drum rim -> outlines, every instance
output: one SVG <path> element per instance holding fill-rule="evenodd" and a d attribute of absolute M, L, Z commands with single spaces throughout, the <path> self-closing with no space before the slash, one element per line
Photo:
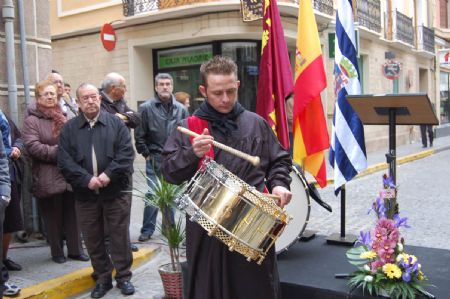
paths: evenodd
<path fill-rule="evenodd" d="M 274 246 L 275 251 L 276 255 L 278 255 L 289 250 L 290 247 L 294 245 L 294 243 L 298 242 L 306 229 L 307 226 L 309 222 L 309 220 L 311 209 L 311 197 L 307 186 L 307 182 L 302 173 L 298 171 L 299 170 L 295 167 L 292 168 L 293 171 L 297 176 L 300 180 L 303 186 L 306 193 L 307 207 L 307 217 L 305 223 L 304 223 L 302 228 L 296 238 L 293 240 L 286 246 L 278 250 L 277 251 L 277 247 L 276 242 L 279 238 L 276 239 Z M 287 227 L 288 223 L 284 228 L 283 232 Z"/>

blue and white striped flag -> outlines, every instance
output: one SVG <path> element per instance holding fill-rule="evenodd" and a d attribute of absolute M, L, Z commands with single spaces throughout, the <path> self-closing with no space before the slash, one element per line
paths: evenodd
<path fill-rule="evenodd" d="M 360 172 L 367 168 L 367 160 L 365 146 L 363 126 L 358 116 L 346 99 L 347 95 L 361 94 L 361 89 L 357 59 L 355 36 L 353 21 L 352 0 L 338 0 L 338 8 L 336 16 L 335 62 L 335 91 L 337 98 L 334 111 L 332 132 L 330 154 L 330 163 L 334 169 L 334 183 L 336 196 L 338 194 L 342 185 L 349 181 Z"/>

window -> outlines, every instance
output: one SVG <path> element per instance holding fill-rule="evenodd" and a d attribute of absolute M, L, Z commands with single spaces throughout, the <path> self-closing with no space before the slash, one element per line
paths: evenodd
<path fill-rule="evenodd" d="M 450 88 L 449 87 L 450 83 L 449 79 L 450 75 L 449 73 L 441 72 L 440 75 L 440 110 L 439 108 L 440 119 L 441 123 L 449 123 L 450 109 L 449 92 Z"/>
<path fill-rule="evenodd" d="M 153 54 L 155 64 L 154 75 L 161 72 L 165 72 L 171 74 L 174 80 L 174 93 L 181 91 L 188 93 L 191 97 L 189 112 L 192 113 L 197 109 L 204 99 L 198 90 L 198 86 L 202 84 L 202 80 L 199 69 L 201 64 L 216 55 L 222 55 L 232 58 L 236 63 L 238 67 L 238 78 L 241 82 L 238 98 L 240 103 L 247 109 L 251 111 L 255 111 L 260 55 L 260 41 L 230 41 L 222 42 L 218 41 L 212 43 L 165 49 L 155 50 Z"/>

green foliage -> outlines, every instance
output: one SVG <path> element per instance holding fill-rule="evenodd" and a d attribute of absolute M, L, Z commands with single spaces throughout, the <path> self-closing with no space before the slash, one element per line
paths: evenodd
<path fill-rule="evenodd" d="M 148 189 L 143 190 L 139 188 L 133 188 L 137 192 L 136 196 L 141 198 L 145 204 L 157 207 L 162 213 L 162 225 L 157 227 L 168 244 L 171 258 L 172 268 L 175 271 L 180 269 L 179 262 L 179 247 L 185 237 L 185 231 L 182 225 L 182 217 L 180 216 L 177 222 L 173 223 L 169 220 L 170 214 L 170 208 L 175 207 L 174 203 L 174 199 L 182 195 L 185 189 L 183 185 L 174 185 L 169 183 L 162 177 L 158 177 L 155 181 L 151 180 L 142 172 L 140 173 L 144 176 L 148 183 Z"/>

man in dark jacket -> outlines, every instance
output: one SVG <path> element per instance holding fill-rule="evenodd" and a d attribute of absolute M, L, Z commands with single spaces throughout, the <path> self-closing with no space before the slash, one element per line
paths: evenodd
<path fill-rule="evenodd" d="M 102 98 L 101 105 L 101 109 L 115 115 L 121 119 L 125 124 L 129 128 L 136 128 L 140 123 L 140 115 L 128 107 L 124 99 L 124 96 L 127 89 L 126 84 L 125 78 L 119 74 L 114 72 L 106 75 L 103 81 L 102 81 L 100 94 Z"/>
<path fill-rule="evenodd" d="M 78 116 L 66 123 L 61 132 L 58 155 L 58 165 L 61 171 L 74 190 L 76 202 L 75 206 L 88 252 L 91 258 L 92 265 L 97 276 L 96 286 L 91 293 L 91 298 L 102 298 L 112 287 L 112 271 L 115 266 L 117 286 L 124 295 L 132 295 L 135 290 L 130 280 L 132 275 L 130 269 L 132 262 L 129 231 L 131 204 L 131 177 L 133 170 L 134 153 L 131 142 L 131 137 L 129 131 L 120 119 L 115 116 L 100 110 L 101 101 L 98 90 L 93 84 L 84 83 L 76 90 L 77 101 L 82 113 Z M 106 250 L 104 239 L 104 224 L 112 233 L 110 237 L 110 256 Z"/>
<path fill-rule="evenodd" d="M 173 94 L 173 79 L 170 74 L 164 73 L 160 73 L 155 78 L 155 86 L 156 96 L 152 99 L 147 101 L 139 107 L 139 111 L 141 114 L 141 126 L 137 127 L 135 131 L 135 145 L 137 150 L 146 160 L 146 172 L 147 178 L 151 181 L 155 181 L 156 177 L 161 176 L 161 154 L 165 143 L 169 135 L 174 129 L 177 123 L 188 116 L 188 111 L 184 106 L 176 100 Z M 146 206 L 144 210 L 143 224 L 139 241 L 143 242 L 148 241 L 154 232 L 158 209 L 152 206 Z M 172 219 L 168 219 L 173 223 L 173 211 L 168 212 Z"/>
<path fill-rule="evenodd" d="M 100 92 L 101 98 L 101 110 L 108 112 L 120 118 L 129 129 L 133 129 L 140 125 L 140 115 L 128 107 L 124 99 L 125 93 L 127 89 L 125 78 L 120 74 L 112 72 L 112 73 L 107 74 L 101 84 L 101 88 Z M 134 244 L 130 244 L 132 251 L 138 251 L 138 247 Z M 105 232 L 107 236 L 105 242 L 109 245 L 109 232 Z"/>

